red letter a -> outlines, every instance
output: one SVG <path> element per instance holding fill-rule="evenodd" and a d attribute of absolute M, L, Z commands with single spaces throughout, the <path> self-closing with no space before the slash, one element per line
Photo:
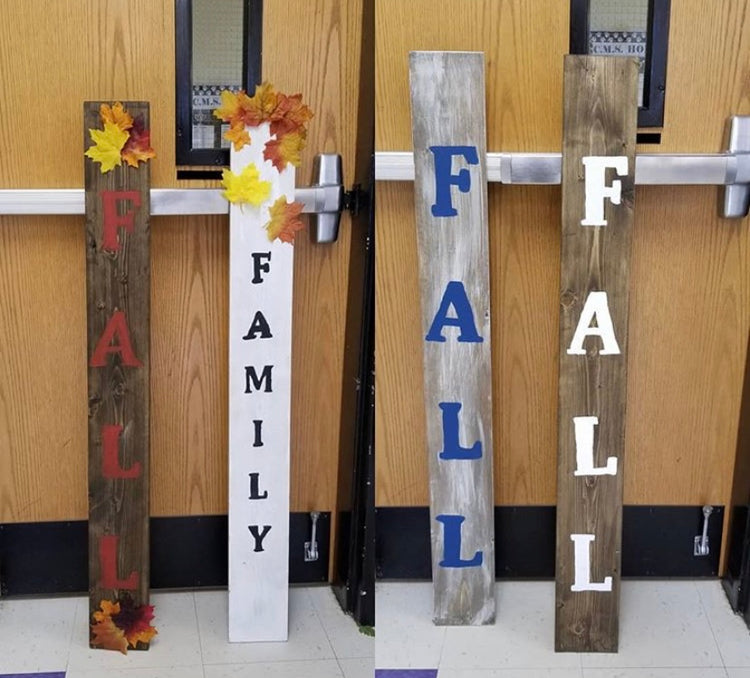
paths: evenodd
<path fill-rule="evenodd" d="M 117 580 L 117 549 L 119 537 L 111 536 L 101 536 L 99 544 L 99 554 L 101 577 L 101 587 L 105 589 L 115 589 L 136 590 L 138 587 L 138 572 L 132 571 L 126 580 Z"/>
<path fill-rule="evenodd" d="M 132 348 L 125 316 L 123 311 L 115 311 L 110 319 L 99 340 L 90 361 L 89 365 L 93 367 L 102 367 L 106 365 L 106 354 L 111 353 L 121 352 L 122 362 L 125 366 L 140 367 L 144 366 L 135 356 Z M 110 345 L 116 334 L 120 338 L 120 344 Z"/>

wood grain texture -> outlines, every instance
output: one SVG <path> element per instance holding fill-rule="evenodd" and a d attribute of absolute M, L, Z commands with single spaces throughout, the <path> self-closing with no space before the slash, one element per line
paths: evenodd
<path fill-rule="evenodd" d="M 415 153 L 415 208 L 418 250 L 423 344 L 426 445 L 429 471 L 433 586 L 433 619 L 436 624 L 471 625 L 494 623 L 495 613 L 494 580 L 494 514 L 492 460 L 492 389 L 486 173 L 486 143 L 483 54 L 475 52 L 412 52 L 409 57 L 413 138 Z M 448 154 L 447 174 L 465 176 L 460 192 L 445 184 L 445 191 L 435 185 L 449 180 L 439 168 L 438 147 L 465 147 L 465 151 Z M 438 317 L 460 318 L 461 329 L 438 329 L 434 339 L 431 327 Z M 449 518 L 459 520 L 456 555 L 449 557 Z M 480 458 L 463 458 L 462 445 L 473 449 L 478 443 Z M 458 436 L 450 440 L 444 418 L 455 420 Z M 442 195 L 448 197 L 444 216 L 435 214 Z M 446 413 L 443 407 L 461 408 L 452 415 Z M 460 308 L 458 299 L 465 299 L 470 309 Z M 442 311 L 448 298 L 456 305 Z M 456 297 L 448 290 L 452 287 L 462 291 Z M 476 564 L 457 564 L 463 559 Z"/>
<path fill-rule="evenodd" d="M 503 505 L 553 504 L 555 500 L 557 369 L 557 289 L 559 281 L 559 188 L 489 185 L 489 203 L 494 395 L 495 501 Z M 376 9 L 376 150 L 406 150 L 411 148 L 408 102 L 408 52 L 413 49 L 482 50 L 486 57 L 488 150 L 559 151 L 561 126 L 562 56 L 567 52 L 567 3 L 545 2 L 455 0 L 406 3 L 395 0 L 377 0 Z M 420 367 L 413 359 L 422 343 L 416 311 L 419 297 L 413 215 L 413 187 L 408 183 L 379 182 L 376 237 L 377 462 L 376 505 L 426 505 L 428 501 L 427 465 L 421 452 L 425 448 Z M 549 39 L 536 39 L 541 32 Z"/>
<path fill-rule="evenodd" d="M 376 150 L 408 150 L 411 144 L 408 98 L 408 53 L 413 50 L 482 51 L 486 56 L 488 150 L 560 150 L 562 80 L 560 76 L 560 61 L 568 49 L 568 3 L 551 0 L 528 2 L 521 0 L 418 0 L 409 3 L 397 0 L 379 0 L 376 4 Z"/>
<path fill-rule="evenodd" d="M 0 122 L 0 188 L 80 187 L 84 168 L 79 135 L 81 101 L 114 98 L 147 100 L 151 104 L 152 142 L 158 157 L 150 162 L 153 187 L 217 186 L 215 181 L 177 181 L 174 160 L 174 0 L 73 0 L 59 5 L 35 0 L 6 3 L 0 34 L 0 95 L 9 103 Z M 0 217 L 0 338 L 0 522 L 83 519 L 87 514 L 86 459 L 85 276 L 83 219 L 71 217 Z M 226 396 L 228 223 L 227 217 L 159 217 L 152 221 L 152 461 L 151 508 L 153 516 L 218 514 L 227 512 Z M 292 427 L 292 511 L 331 510 L 335 506 L 341 378 L 350 241 L 348 216 L 343 216 L 339 241 L 333 246 L 311 245 L 304 233 L 296 246 Z M 354 160 L 362 0 L 318 0 L 295 3 L 265 2 L 264 76 L 285 92 L 301 92 L 315 113 L 297 184 L 308 185 L 315 152 L 342 152 L 345 181 L 351 182 Z M 44 73 L 43 87 L 54 82 L 54 124 L 41 124 L 27 111 L 39 101 L 40 73 Z M 49 374 L 63 375 L 67 397 L 61 402 L 52 396 L 57 386 Z"/>
<path fill-rule="evenodd" d="M 150 383 L 150 164 L 141 162 L 136 169 L 124 164 L 106 173 L 101 173 L 99 164 L 87 158 L 85 166 L 87 313 L 89 444 L 88 466 L 89 488 L 88 542 L 89 546 L 89 614 L 91 622 L 103 599 L 112 601 L 131 595 L 136 606 L 149 604 L 149 531 Z M 88 130 L 101 128 L 100 102 L 85 102 L 83 123 L 84 151 L 93 145 Z M 150 127 L 148 102 L 123 102 L 133 119 L 142 119 L 145 130 Z M 129 225 L 117 227 L 118 215 L 132 214 Z M 112 568 L 104 555 L 105 543 L 112 544 Z M 148 643 L 138 642 L 136 649 L 148 649 Z M 115 197 L 120 193 L 130 195 L 129 200 Z M 122 318 L 122 324 L 113 324 L 117 316 Z M 107 432 L 115 432 L 114 441 Z"/>
<path fill-rule="evenodd" d="M 623 474 L 625 457 L 630 269 L 633 223 L 638 61 L 625 58 L 566 56 L 564 63 L 564 126 L 563 131 L 558 434 L 557 535 L 556 564 L 556 651 L 615 652 L 618 646 Z M 586 196 L 595 177 L 584 170 L 584 157 L 626 157 L 626 173 L 617 172 L 622 194 L 617 202 L 603 199 L 605 225 L 582 225 L 583 218 L 590 219 Z M 585 338 L 581 344 L 586 355 L 570 354 L 584 308 L 593 294 L 606 292 L 606 307 L 614 329 L 617 352 L 601 338 Z M 609 466 L 609 458 L 616 458 L 615 474 L 574 476 L 578 468 L 574 421 L 575 417 L 597 417 L 593 437 L 593 467 Z M 579 580 L 581 563 L 574 556 L 573 535 L 594 535 L 588 550 L 592 582 L 611 580 L 610 590 L 574 590 L 573 585 Z M 600 330 L 605 324 L 605 315 L 595 318 Z"/>
<path fill-rule="evenodd" d="M 717 217 L 717 189 L 712 187 L 640 186 L 632 253 L 626 453 L 624 503 L 678 505 L 729 504 L 750 320 L 750 231 L 745 220 L 731 223 Z M 495 496 L 499 505 L 554 504 L 556 495 L 557 385 L 560 188 L 489 185 L 494 390 Z M 562 98 L 562 58 L 568 48 L 568 3 L 489 0 L 402 3 L 398 0 L 378 0 L 376 7 L 376 150 L 409 150 L 407 54 L 410 49 L 463 49 L 484 51 L 487 57 L 488 146 L 489 151 L 560 151 Z M 376 234 L 377 458 L 376 505 L 388 506 L 428 505 L 427 463 L 423 458 L 422 392 L 416 360 L 421 342 L 415 311 L 418 298 L 412 188 L 408 183 L 379 182 Z M 750 62 L 750 4 L 745 0 L 719 0 L 708 13 L 700 0 L 672 2 L 665 116 L 661 145 L 642 145 L 637 152 L 720 152 L 726 116 L 750 113 L 750 91 L 744 65 Z"/>

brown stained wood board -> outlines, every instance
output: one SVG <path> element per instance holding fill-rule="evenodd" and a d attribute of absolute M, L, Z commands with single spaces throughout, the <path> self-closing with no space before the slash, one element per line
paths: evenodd
<path fill-rule="evenodd" d="M 493 623 L 495 616 L 494 581 L 494 529 L 492 455 L 492 406 L 487 199 L 484 56 L 476 52 L 413 52 L 410 56 L 410 72 L 415 173 L 415 199 L 422 319 L 425 419 L 429 477 L 435 624 L 465 625 Z"/>
<path fill-rule="evenodd" d="M 637 61 L 625 58 L 566 56 L 564 68 L 564 96 L 560 310 L 560 336 L 555 647 L 557 651 L 616 652 L 618 644 L 621 533 L 626 401 L 629 279 L 633 219 L 636 119 Z"/>
<path fill-rule="evenodd" d="M 150 172 L 149 163 L 141 163 L 135 169 L 124 162 L 107 173 L 101 173 L 99 164 L 86 157 L 85 168 L 86 241 L 89 438 L 89 579 L 90 615 L 98 609 L 101 601 L 131 596 L 135 605 L 147 604 L 149 592 L 149 317 L 150 312 L 149 205 Z M 85 102 L 84 107 L 84 151 L 93 145 L 88 130 L 104 128 L 100 118 L 100 102 Z M 135 119 L 142 115 L 145 128 L 149 128 L 149 104 L 141 102 L 122 102 L 125 108 Z M 138 642 L 138 649 L 148 649 L 148 645 Z"/>

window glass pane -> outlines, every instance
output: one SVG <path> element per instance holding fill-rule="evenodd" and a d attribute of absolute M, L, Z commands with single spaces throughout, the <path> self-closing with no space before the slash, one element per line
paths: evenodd
<path fill-rule="evenodd" d="M 224 89 L 239 90 L 242 86 L 243 38 L 243 10 L 244 0 L 192 0 L 192 81 L 191 85 L 192 103 L 192 149 L 216 149 L 229 147 L 229 142 L 222 138 L 227 125 L 213 117 L 212 111 L 220 105 L 220 92 Z"/>
<path fill-rule="evenodd" d="M 643 106 L 644 77 L 648 28 L 648 8 L 649 0 L 590 0 L 589 11 L 589 54 L 631 56 L 640 58 L 639 87 L 639 106 Z"/>

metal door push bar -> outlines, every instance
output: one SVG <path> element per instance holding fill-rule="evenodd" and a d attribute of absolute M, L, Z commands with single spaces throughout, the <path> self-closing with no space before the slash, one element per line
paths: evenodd
<path fill-rule="evenodd" d="M 310 226 L 311 239 L 318 243 L 331 243 L 337 239 L 340 215 L 344 207 L 344 191 L 340 156 L 335 154 L 321 154 L 315 157 L 313 170 L 316 183 L 309 187 L 295 189 L 294 200 L 303 203 L 302 212 L 312 215 Z M 83 189 L 0 189 L 0 215 L 85 215 L 85 197 Z M 222 195 L 222 189 L 150 189 L 151 212 L 151 216 L 177 215 L 197 215 L 228 214 L 229 204 Z"/>
<path fill-rule="evenodd" d="M 635 183 L 643 185 L 714 185 L 725 186 L 724 203 L 722 216 L 732 218 L 747 216 L 750 205 L 750 116 L 733 116 L 730 120 L 729 146 L 725 153 L 711 154 L 640 154 L 636 156 L 635 171 Z M 510 153 L 487 153 L 487 181 L 509 184 L 542 185 L 561 184 L 561 153 Z M 412 152 L 377 152 L 375 166 L 376 181 L 414 181 L 414 163 Z"/>

